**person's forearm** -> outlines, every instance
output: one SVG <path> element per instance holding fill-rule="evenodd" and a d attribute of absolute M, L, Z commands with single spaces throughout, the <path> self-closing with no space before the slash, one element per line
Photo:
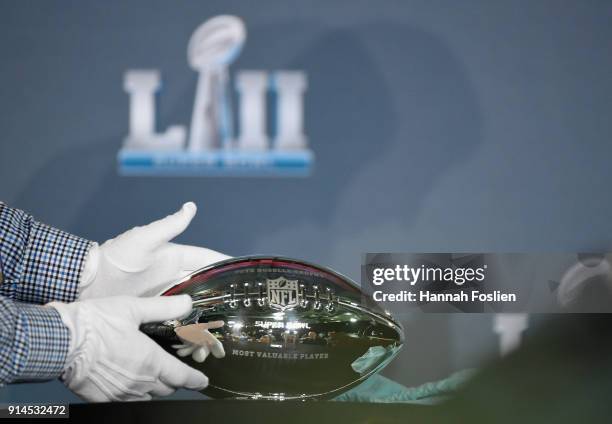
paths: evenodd
<path fill-rule="evenodd" d="M 22 304 L 0 296 L 0 385 L 22 381 L 48 380 L 59 377 L 64 367 L 69 346 L 70 336 L 68 328 L 64 325 L 58 312 L 54 308 L 46 306 Z"/>
<path fill-rule="evenodd" d="M 3 274 L 3 281 L 0 285 L 0 295 L 24 302 L 42 304 L 52 301 L 70 302 L 77 298 L 79 281 L 87 253 L 92 243 L 89 241 L 33 220 L 31 216 L 20 210 L 10 208 L 0 202 L 0 270 Z"/>

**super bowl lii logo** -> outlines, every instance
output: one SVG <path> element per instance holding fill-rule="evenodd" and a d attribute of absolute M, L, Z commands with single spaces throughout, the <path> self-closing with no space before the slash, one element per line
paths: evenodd
<path fill-rule="evenodd" d="M 314 158 L 303 130 L 303 100 L 307 85 L 306 74 L 300 71 L 281 70 L 272 72 L 256 70 L 244 70 L 236 72 L 234 82 L 230 81 L 228 68 L 239 54 L 246 39 L 246 29 L 242 20 L 234 16 L 222 15 L 208 20 L 195 30 L 188 44 L 188 58 L 190 66 L 199 73 L 189 134 L 184 126 L 171 126 L 164 132 L 156 132 L 156 111 L 155 96 L 160 87 L 160 73 L 156 70 L 129 70 L 124 77 L 124 87 L 129 95 L 130 111 L 129 134 L 118 154 L 119 172 L 123 175 L 183 175 L 187 176 L 262 175 L 298 176 L 308 175 Z M 267 126 L 267 109 L 274 112 L 274 126 L 268 135 Z M 232 90 L 236 90 L 238 100 L 235 111 L 231 105 Z M 239 134 L 235 133 L 234 111 L 238 120 Z M 268 98 L 274 99 L 274 105 L 268 105 Z"/>

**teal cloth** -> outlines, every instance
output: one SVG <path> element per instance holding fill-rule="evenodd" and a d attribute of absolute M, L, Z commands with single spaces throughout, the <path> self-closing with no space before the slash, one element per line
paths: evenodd
<path fill-rule="evenodd" d="M 434 404 L 443 400 L 464 385 L 475 372 L 474 370 L 463 370 L 452 374 L 448 377 L 439 381 L 431 382 L 415 387 L 409 388 L 380 375 L 376 374 L 357 386 L 333 399 L 335 401 L 367 402 L 374 403 L 403 403 Z"/>

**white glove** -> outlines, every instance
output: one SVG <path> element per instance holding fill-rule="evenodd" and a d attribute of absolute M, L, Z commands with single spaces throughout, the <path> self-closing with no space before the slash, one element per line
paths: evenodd
<path fill-rule="evenodd" d="M 190 367 L 168 353 L 138 329 L 140 324 L 180 318 L 190 312 L 192 305 L 188 295 L 166 297 L 140 298 L 124 296 L 64 303 L 53 302 L 48 305 L 57 309 L 65 325 L 69 328 L 71 337 L 69 351 L 62 378 L 67 387 L 85 400 L 95 402 L 107 401 L 148 400 L 153 396 L 167 396 L 182 387 L 199 391 L 208 385 L 208 379 L 203 373 Z"/>
<path fill-rule="evenodd" d="M 160 290 L 196 270 L 210 264 L 229 258 L 224 254 L 205 248 L 177 244 L 168 242 L 185 230 L 195 215 L 197 208 L 193 202 L 188 202 L 176 213 L 142 227 L 136 227 L 100 245 L 94 244 L 89 251 L 79 286 L 79 299 L 97 298 L 120 295 L 131 295 L 138 296 L 158 294 Z"/>
<path fill-rule="evenodd" d="M 215 358 L 224 358 L 225 352 L 222 343 L 207 330 L 224 326 L 224 321 L 215 321 L 207 323 L 201 323 L 188 325 L 176 328 L 175 332 L 183 343 L 172 345 L 173 349 L 177 349 L 177 354 L 182 357 L 192 355 L 193 360 L 200 363 L 204 361 L 211 352 Z"/>

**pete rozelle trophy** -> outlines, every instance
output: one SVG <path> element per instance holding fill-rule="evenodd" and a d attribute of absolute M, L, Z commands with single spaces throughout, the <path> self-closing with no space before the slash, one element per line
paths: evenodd
<path fill-rule="evenodd" d="M 399 323 L 360 291 L 358 286 L 347 278 L 329 269 L 301 261 L 286 258 L 257 256 L 230 259 L 199 270 L 164 291 L 161 295 L 189 294 L 193 300 L 192 314 L 182 319 L 146 325 L 141 328 L 166 350 L 177 356 L 175 345 L 182 342 L 177 335 L 198 324 L 223 321 L 225 325 L 209 330 L 225 349 L 225 358 L 216 358 L 211 355 L 203 362 L 196 362 L 190 355 L 179 358 L 204 373 L 210 378 L 210 385 L 202 392 L 214 398 L 270 399 L 274 400 L 332 398 L 362 382 L 388 364 L 403 346 L 403 331 Z"/>

